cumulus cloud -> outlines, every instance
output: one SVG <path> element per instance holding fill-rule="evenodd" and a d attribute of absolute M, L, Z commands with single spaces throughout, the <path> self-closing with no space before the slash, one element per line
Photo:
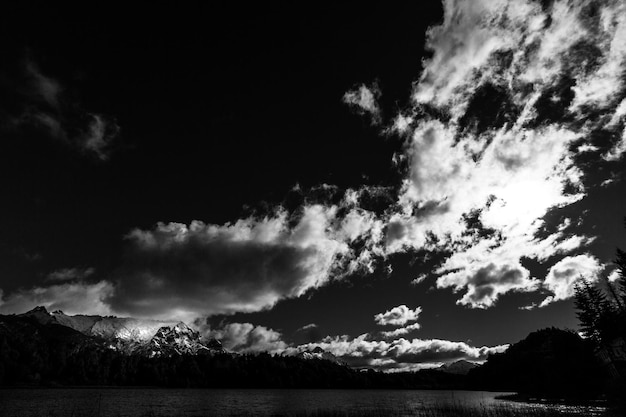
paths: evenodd
<path fill-rule="evenodd" d="M 392 341 L 370 340 L 369 335 L 365 334 L 355 338 L 345 336 L 326 337 L 321 342 L 302 345 L 287 350 L 287 352 L 294 352 L 310 350 L 319 347 L 333 354 L 353 367 L 374 368 L 386 371 L 403 370 L 414 370 L 436 366 L 443 363 L 463 359 L 475 361 L 485 361 L 490 354 L 502 352 L 507 349 L 508 345 L 489 347 L 474 347 L 462 342 L 458 342 L 436 339 L 415 339 L 409 340 L 402 338 Z"/>
<path fill-rule="evenodd" d="M 545 288 L 554 294 L 545 299 L 539 306 L 543 307 L 553 302 L 569 299 L 573 297 L 575 293 L 575 284 L 582 276 L 590 281 L 597 281 L 599 274 L 603 268 L 598 259 L 588 254 L 565 257 L 552 266 L 549 271 L 544 283 Z"/>
<path fill-rule="evenodd" d="M 423 122 L 415 131 L 408 149 L 410 160 L 410 175 L 405 182 L 399 201 L 400 212 L 391 217 L 386 234 L 386 252 L 391 253 L 408 249 L 425 248 L 436 250 L 446 249 L 452 253 L 436 271 L 440 275 L 436 284 L 441 288 L 468 289 L 459 302 L 474 307 L 492 306 L 500 295 L 510 291 L 531 291 L 537 289 L 537 282 L 519 262 L 522 257 L 544 260 L 553 255 L 572 251 L 590 242 L 588 237 L 567 234 L 558 230 L 544 238 L 536 237 L 545 225 L 542 219 L 550 210 L 572 204 L 583 197 L 582 173 L 573 161 L 569 146 L 580 136 L 566 129 L 548 128 L 540 130 L 498 130 L 488 137 L 455 139 L 455 129 L 438 121 Z M 571 185 L 572 192 L 564 192 L 566 185 Z"/>
<path fill-rule="evenodd" d="M 571 256 L 583 250 L 594 238 L 577 233 L 575 226 L 546 223 L 545 216 L 584 199 L 589 187 L 599 185 L 586 183 L 586 166 L 579 163 L 581 154 L 590 155 L 598 163 L 620 159 L 626 150 L 624 138 L 624 86 L 624 3 L 617 1 L 594 3 L 579 1 L 556 1 L 544 6 L 535 1 L 483 0 L 471 1 L 446 0 L 444 4 L 444 22 L 428 30 L 426 46 L 433 55 L 424 61 L 422 75 L 413 90 L 413 104 L 401 111 L 392 128 L 405 139 L 404 149 L 396 156 L 406 173 L 394 211 L 390 209 L 385 232 L 384 254 L 423 249 L 447 254 L 435 271 L 438 288 L 450 288 L 459 293 L 458 303 L 475 308 L 488 308 L 506 293 L 555 289 L 551 278 L 533 277 L 521 260 L 532 259 L 544 264 L 559 256 Z"/>
<path fill-rule="evenodd" d="M 46 276 L 46 281 L 64 281 L 81 280 L 90 276 L 95 273 L 95 268 L 91 267 L 86 268 L 66 268 L 57 270 L 52 272 Z"/>
<path fill-rule="evenodd" d="M 618 269 L 614 269 L 614 270 L 610 272 L 607 278 L 609 282 L 616 282 L 620 277 L 620 270 Z"/>
<path fill-rule="evenodd" d="M 463 297 L 458 300 L 456 304 L 468 305 L 477 308 L 486 308 L 491 306 L 495 303 L 499 296 L 511 291 L 526 292 L 536 290 L 540 283 L 536 280 L 529 278 L 529 272 L 520 265 L 498 265 L 491 263 L 473 270 L 467 270 L 448 273 L 438 278 L 437 283 L 438 287 L 452 287 L 457 291 L 466 288 L 467 290 Z"/>
<path fill-rule="evenodd" d="M 361 85 L 357 89 L 346 92 L 343 97 L 343 102 L 355 109 L 361 114 L 369 114 L 374 124 L 380 123 L 381 119 L 381 111 L 378 104 L 378 101 L 381 95 L 380 90 L 375 82 L 372 86 Z"/>
<path fill-rule="evenodd" d="M 109 315 L 113 313 L 106 300 L 114 293 L 114 286 L 109 282 L 103 281 L 93 283 L 79 282 L 68 282 L 42 287 L 18 290 L 5 296 L 0 291 L 0 313 L 23 313 L 37 306 L 45 306 L 49 311 L 61 310 L 68 314 L 82 314 Z"/>
<path fill-rule="evenodd" d="M 357 269 L 350 243 L 358 239 L 361 233 L 373 227 L 363 227 L 363 222 L 374 221 L 367 215 L 352 211 L 343 216 L 338 216 L 338 206 L 311 205 L 304 208 L 298 217 L 289 216 L 285 211 L 279 211 L 272 216 L 261 219 L 253 218 L 242 219 L 232 224 L 216 225 L 195 221 L 188 226 L 180 223 L 158 224 L 154 230 L 134 230 L 128 236 L 131 249 L 126 267 L 120 274 L 115 295 L 109 301 L 113 309 L 132 315 L 167 317 L 192 317 L 204 315 L 259 311 L 270 308 L 282 299 L 298 297 L 335 279 L 341 278 L 342 271 Z"/>
<path fill-rule="evenodd" d="M 420 306 L 412 310 L 405 305 L 400 305 L 393 308 L 382 313 L 377 314 L 374 316 L 375 322 L 379 325 L 388 325 L 401 326 L 411 321 L 416 321 L 418 318 L 422 310 Z"/>
<path fill-rule="evenodd" d="M 66 87 L 58 80 L 44 73 L 38 65 L 32 60 L 27 60 L 23 68 L 27 85 L 20 85 L 18 89 L 20 113 L 14 115 L 11 125 L 16 129 L 33 128 L 41 131 L 48 135 L 73 147 L 86 154 L 92 155 L 102 160 L 108 159 L 112 149 L 113 141 L 117 138 L 120 129 L 113 118 L 86 110 L 75 100 L 70 99 Z"/>
<path fill-rule="evenodd" d="M 225 349 L 239 353 L 257 353 L 261 352 L 276 353 L 282 352 L 288 345 L 282 340 L 282 333 L 263 326 L 256 326 L 250 323 L 229 323 L 217 329 L 206 329 L 202 332 L 204 337 L 217 339 L 221 342 Z"/>

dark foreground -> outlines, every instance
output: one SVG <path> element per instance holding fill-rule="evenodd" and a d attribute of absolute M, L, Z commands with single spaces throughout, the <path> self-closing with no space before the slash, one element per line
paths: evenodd
<path fill-rule="evenodd" d="M 239 389 L 225 390 L 203 389 L 116 389 L 86 388 L 82 389 L 10 389 L 0 390 L 1 416 L 6 417 L 70 416 L 75 417 L 141 417 L 212 416 L 216 417 L 239 416 L 319 416 L 390 416 L 394 417 L 415 416 L 433 417 L 448 416 L 490 417 L 613 416 L 620 415 L 601 406 L 527 403 L 496 399 L 507 393 L 497 393 L 476 391 L 388 390 L 279 390 Z"/>

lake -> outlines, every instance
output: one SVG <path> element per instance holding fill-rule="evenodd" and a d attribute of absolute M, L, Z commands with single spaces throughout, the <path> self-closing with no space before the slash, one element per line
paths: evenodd
<path fill-rule="evenodd" d="M 74 389 L 0 389 L 0 417 L 59 416 L 81 417 L 86 416 L 117 417 L 190 416 L 198 417 L 213 416 L 219 417 L 240 415 L 263 416 L 313 415 L 317 413 L 332 412 L 336 415 L 344 414 L 357 415 L 369 414 L 399 416 L 421 415 L 428 410 L 459 406 L 467 410 L 491 411 L 504 408 L 521 411 L 552 408 L 570 414 L 586 415 L 602 415 L 603 409 L 599 407 L 579 407 L 558 405 L 528 404 L 494 398 L 505 393 L 466 391 L 397 390 L 286 390 L 198 389 L 78 388 Z"/>

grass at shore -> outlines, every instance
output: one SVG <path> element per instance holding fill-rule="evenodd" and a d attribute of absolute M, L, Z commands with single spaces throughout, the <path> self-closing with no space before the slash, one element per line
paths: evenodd
<path fill-rule="evenodd" d="M 392 417 L 406 417 L 410 416 L 421 417 L 547 417 L 592 416 L 617 417 L 618 415 L 607 411 L 599 410 L 591 413 L 589 409 L 572 410 L 537 408 L 520 409 L 508 406 L 502 406 L 486 408 L 479 408 L 460 405 L 452 405 L 450 406 L 442 406 L 421 410 L 393 410 L 351 411 L 316 411 L 305 413 L 288 414 L 280 417 Z"/>

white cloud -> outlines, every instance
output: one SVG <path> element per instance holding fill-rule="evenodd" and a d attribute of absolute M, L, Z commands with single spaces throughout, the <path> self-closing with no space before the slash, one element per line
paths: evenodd
<path fill-rule="evenodd" d="M 544 287 L 554 294 L 546 298 L 540 305 L 541 308 L 553 302 L 569 299 L 573 297 L 575 292 L 575 283 L 582 277 L 592 281 L 597 281 L 599 274 L 603 268 L 598 259 L 585 253 L 584 255 L 570 256 L 563 258 L 551 267 L 544 282 Z"/>
<path fill-rule="evenodd" d="M 257 353 L 261 352 L 276 353 L 282 352 L 287 346 L 283 340 L 281 333 L 263 326 L 256 326 L 250 323 L 229 323 L 217 329 L 213 329 L 203 330 L 203 337 L 218 339 L 227 350 L 239 353 Z"/>
<path fill-rule="evenodd" d="M 458 300 L 456 304 L 468 305 L 475 308 L 484 308 L 491 307 L 501 295 L 511 291 L 524 292 L 533 291 L 538 288 L 539 282 L 529 277 L 528 271 L 519 264 L 515 265 L 505 264 L 501 265 L 491 264 L 474 269 L 467 268 L 462 271 L 448 273 L 437 279 L 437 286 L 441 288 L 452 287 L 457 291 L 466 288 L 467 290 L 463 297 Z"/>
<path fill-rule="evenodd" d="M 609 282 L 616 282 L 620 277 L 620 273 L 619 269 L 614 269 L 608 276 L 607 278 Z"/>
<path fill-rule="evenodd" d="M 416 285 L 417 285 L 425 281 L 428 276 L 427 274 L 419 274 L 416 278 L 411 281 L 411 284 Z"/>
<path fill-rule="evenodd" d="M 589 75 L 580 76 L 574 89 L 575 98 L 572 104 L 572 109 L 577 110 L 584 105 L 593 105 L 597 107 L 606 107 L 615 97 L 617 92 L 623 89 L 623 70 L 626 59 L 626 5 L 621 1 L 608 1 L 600 10 L 600 24 L 596 26 L 597 32 L 592 35 L 597 44 L 605 53 L 601 59 L 601 65 Z"/>
<path fill-rule="evenodd" d="M 458 342 L 436 339 L 415 339 L 409 340 L 402 338 L 391 341 L 369 340 L 368 335 L 364 334 L 355 338 L 345 336 L 326 337 L 320 342 L 307 344 L 287 349 L 286 353 L 311 350 L 318 347 L 333 354 L 352 366 L 366 368 L 375 368 L 386 371 L 413 370 L 437 366 L 442 363 L 462 359 L 480 362 L 486 360 L 488 355 L 506 350 L 508 345 L 489 347 L 474 347 L 462 342 Z"/>
<path fill-rule="evenodd" d="M 345 93 L 343 97 L 343 102 L 357 109 L 362 114 L 368 113 L 372 119 L 372 123 L 379 123 L 381 118 L 380 109 L 378 103 L 381 93 L 376 83 L 371 86 L 361 85 L 356 89 Z"/>
<path fill-rule="evenodd" d="M 393 308 L 382 313 L 374 315 L 375 321 L 378 325 L 387 325 L 402 326 L 411 321 L 416 321 L 418 318 L 422 310 L 420 306 L 412 310 L 405 305 L 400 305 Z"/>
<path fill-rule="evenodd" d="M 602 156 L 605 161 L 611 162 L 620 160 L 626 151 L 626 127 L 622 133 L 621 137 L 615 143 L 613 147 L 609 150 Z"/>
<path fill-rule="evenodd" d="M 113 313 L 106 300 L 114 294 L 114 287 L 110 282 L 100 281 L 95 283 L 75 282 L 69 282 L 42 287 L 35 287 L 28 290 L 22 289 L 4 296 L 0 291 L 0 312 L 4 314 L 11 313 L 22 313 L 28 311 L 37 306 L 44 306 L 50 311 L 61 310 L 70 315 L 77 314 L 109 315 Z"/>
<path fill-rule="evenodd" d="M 372 215 L 360 209 L 349 210 L 344 214 L 338 215 L 339 206 L 318 205 L 305 206 L 299 214 L 290 216 L 282 210 L 262 219 L 253 218 L 241 219 L 231 224 L 217 225 L 194 221 L 189 226 L 179 223 L 159 224 L 152 230 L 134 230 L 127 236 L 132 248 L 126 265 L 117 282 L 119 290 L 111 300 L 112 308 L 125 314 L 165 318 L 253 312 L 271 308 L 282 299 L 299 297 L 311 290 L 327 284 L 332 279 L 340 279 L 344 274 L 368 268 L 372 260 L 366 256 L 369 242 L 357 256 L 349 245 L 364 235 L 371 236 L 376 222 Z"/>
<path fill-rule="evenodd" d="M 545 7 L 532 1 L 486 0 L 467 1 L 445 0 L 443 22 L 428 31 L 427 45 L 433 56 L 425 60 L 422 75 L 413 92 L 414 103 L 410 108 L 401 110 L 395 121 L 396 128 L 406 140 L 404 152 L 397 157 L 407 162 L 408 167 L 395 210 L 390 212 L 385 231 L 384 254 L 421 249 L 449 254 L 435 270 L 438 288 L 450 288 L 461 294 L 458 303 L 475 308 L 486 308 L 494 305 L 501 296 L 510 292 L 531 292 L 554 285 L 531 276 L 521 260 L 529 259 L 544 263 L 558 256 L 566 256 L 585 248 L 594 238 L 577 233 L 577 226 L 567 230 L 545 221 L 547 215 L 578 202 L 586 196 L 586 167 L 578 163 L 578 156 L 586 152 L 600 153 L 606 161 L 616 161 L 626 152 L 626 135 L 618 136 L 626 106 L 623 101 L 622 75 L 626 60 L 624 3 L 616 1 L 599 2 L 595 10 L 583 1 L 557 1 Z M 592 141 L 596 129 L 605 129 L 606 142 Z M 439 117 L 423 109 L 432 107 L 447 117 Z"/>
<path fill-rule="evenodd" d="M 435 272 L 440 274 L 437 284 L 439 288 L 451 287 L 458 291 L 465 287 L 469 291 L 459 300 L 462 304 L 478 307 L 490 307 L 501 294 L 511 291 L 532 291 L 538 288 L 538 283 L 520 263 L 522 257 L 544 260 L 558 253 L 567 253 L 590 242 L 589 238 L 558 231 L 542 239 L 536 237 L 544 224 L 542 219 L 550 210 L 572 204 L 582 198 L 581 171 L 574 165 L 570 145 L 580 136 L 566 129 L 548 128 L 540 130 L 500 130 L 487 137 L 455 139 L 454 129 L 437 121 L 421 122 L 415 131 L 408 149 L 411 171 L 399 199 L 402 211 L 390 218 L 386 238 L 386 252 L 391 253 L 412 248 L 447 249 L 452 253 Z M 480 225 L 478 230 L 469 229 L 463 218 L 474 213 Z M 577 192 L 569 194 L 564 192 L 566 184 L 572 184 Z M 437 238 L 437 244 L 428 243 L 429 233 Z M 476 149 L 480 149 L 480 156 L 476 157 Z"/>
<path fill-rule="evenodd" d="M 304 331 L 317 328 L 318 326 L 318 325 L 314 323 L 310 323 L 308 324 L 303 326 L 297 329 L 297 331 Z"/>
<path fill-rule="evenodd" d="M 416 323 L 402 327 L 389 331 L 385 331 L 381 332 L 381 335 L 385 338 L 395 338 L 399 336 L 403 336 L 413 331 L 418 330 L 422 327 L 419 323 Z"/>

